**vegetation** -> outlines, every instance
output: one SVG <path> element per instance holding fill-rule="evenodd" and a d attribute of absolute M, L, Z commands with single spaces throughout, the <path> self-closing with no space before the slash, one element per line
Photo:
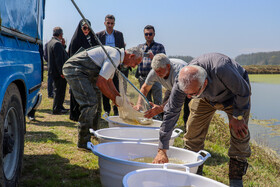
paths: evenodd
<path fill-rule="evenodd" d="M 24 187 L 47 186 L 101 186 L 99 175 L 98 159 L 93 153 L 80 151 L 76 148 L 77 138 L 77 124 L 69 119 L 69 115 L 51 115 L 52 99 L 47 98 L 46 84 L 44 81 L 42 89 L 43 98 L 42 103 L 36 113 L 36 121 L 28 122 L 26 131 L 25 142 L 24 162 L 22 176 L 20 182 L 20 186 Z M 226 184 L 228 184 L 228 163 L 229 159 L 227 152 L 229 145 L 229 132 L 228 127 L 218 115 L 215 116 L 211 123 L 205 146 L 205 150 L 211 153 L 212 157 L 206 161 L 204 169 L 204 176 L 208 177 Z M 247 174 L 244 178 L 244 186 L 256 186 L 277 187 L 280 183 L 280 160 L 272 151 L 264 147 L 261 147 L 252 142 L 252 155 L 249 160 L 249 166 Z M 183 147 L 182 135 L 175 140 L 175 146 L 179 147 Z M 65 104 L 66 108 L 69 108 L 69 94 L 67 93 Z M 178 127 L 183 129 L 183 122 L 181 118 L 178 122 Z M 102 128 L 108 127 L 108 124 L 103 120 L 101 124 Z M 93 138 L 91 139 L 94 144 L 99 143 Z M 134 82 L 137 80 L 130 78 Z M 47 80 L 45 72 L 45 80 Z"/>
<path fill-rule="evenodd" d="M 272 84 L 280 84 L 280 74 L 260 74 L 262 75 L 256 74 L 249 74 L 250 83 L 251 82 L 267 83 Z"/>
<path fill-rule="evenodd" d="M 280 65 L 246 65 L 244 66 L 243 66 L 249 74 L 280 74 Z"/>
<path fill-rule="evenodd" d="M 263 52 L 248 54 L 243 54 L 236 57 L 235 60 L 242 65 L 280 65 L 280 51 L 275 51 L 273 52 Z"/>

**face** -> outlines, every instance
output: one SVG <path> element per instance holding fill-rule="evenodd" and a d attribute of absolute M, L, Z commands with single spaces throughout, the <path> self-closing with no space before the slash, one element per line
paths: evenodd
<path fill-rule="evenodd" d="M 158 76 L 162 78 L 167 78 L 167 77 L 169 74 L 169 69 L 167 65 L 166 67 L 160 68 L 159 68 L 156 70 L 155 71 Z"/>
<path fill-rule="evenodd" d="M 90 31 L 88 26 L 89 25 L 85 24 L 82 26 L 82 30 L 85 36 L 87 36 L 88 35 Z"/>
<path fill-rule="evenodd" d="M 113 31 L 114 26 L 115 24 L 115 20 L 113 19 L 106 18 L 105 22 L 104 23 L 105 27 L 106 26 L 107 33 L 109 31 Z"/>
<path fill-rule="evenodd" d="M 189 87 L 190 88 L 187 88 L 184 92 L 188 95 L 186 96 L 190 99 L 191 98 L 197 98 L 202 94 L 205 89 L 207 85 L 207 79 L 203 82 L 205 83 L 201 85 L 199 82 L 200 81 L 193 81 Z"/>
<path fill-rule="evenodd" d="M 152 42 L 154 38 L 155 34 L 153 30 L 154 29 L 144 29 L 144 36 L 147 42 Z"/>

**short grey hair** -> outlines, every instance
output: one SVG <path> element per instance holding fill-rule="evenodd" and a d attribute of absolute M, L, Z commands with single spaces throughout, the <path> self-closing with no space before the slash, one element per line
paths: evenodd
<path fill-rule="evenodd" d="M 179 87 L 182 91 L 184 91 L 189 87 L 191 83 L 195 80 L 199 81 L 199 82 L 201 85 L 202 86 L 205 81 L 206 77 L 207 77 L 207 73 L 205 69 L 199 66 L 195 65 L 188 65 L 181 69 L 179 75 L 178 79 Z M 192 69 L 193 68 L 195 69 Z M 191 69 L 193 70 L 190 70 Z"/>
<path fill-rule="evenodd" d="M 134 54 L 135 56 L 135 58 L 141 58 L 139 57 L 143 58 L 144 54 L 144 52 L 140 46 L 136 46 L 138 47 L 133 47 L 126 50 L 126 53 L 129 54 Z"/>
<path fill-rule="evenodd" d="M 63 31 L 61 27 L 55 27 L 53 30 L 53 36 L 54 36 L 58 37 L 59 35 L 63 34 Z"/>
<path fill-rule="evenodd" d="M 170 65 L 170 61 L 169 59 L 165 54 L 161 53 L 160 53 L 158 54 L 157 54 L 154 56 L 152 61 L 151 66 L 154 70 L 158 70 L 160 68 L 165 68 L 169 63 Z"/>

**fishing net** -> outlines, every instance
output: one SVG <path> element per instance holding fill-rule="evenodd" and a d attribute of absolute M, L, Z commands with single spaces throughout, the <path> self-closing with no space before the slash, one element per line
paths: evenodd
<path fill-rule="evenodd" d="M 122 75 L 119 71 L 115 72 L 117 73 L 119 81 L 119 89 L 120 95 L 122 98 L 123 103 L 122 104 L 119 108 L 119 117 L 123 119 L 125 121 L 134 124 L 148 125 L 152 123 L 152 119 L 148 119 L 144 117 L 144 113 L 151 107 L 149 105 L 143 96 L 139 94 L 139 93 Z M 133 107 L 137 104 L 138 98 L 139 96 L 141 99 L 141 106 L 142 106 L 140 111 L 135 110 Z"/>

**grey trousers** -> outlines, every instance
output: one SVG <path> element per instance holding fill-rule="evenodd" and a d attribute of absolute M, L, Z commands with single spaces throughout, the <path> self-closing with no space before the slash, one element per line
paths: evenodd
<path fill-rule="evenodd" d="M 86 52 L 82 52 L 73 56 L 67 61 L 63 67 L 63 73 L 67 81 L 70 86 L 76 100 L 80 106 L 81 113 L 79 117 L 78 136 L 78 147 L 85 148 L 87 143 L 90 139 L 91 136 L 89 132 L 89 128 L 93 128 L 95 130 L 99 129 L 99 125 L 101 114 L 101 93 L 96 84 L 97 79 L 99 75 L 100 68 L 89 58 Z"/>

